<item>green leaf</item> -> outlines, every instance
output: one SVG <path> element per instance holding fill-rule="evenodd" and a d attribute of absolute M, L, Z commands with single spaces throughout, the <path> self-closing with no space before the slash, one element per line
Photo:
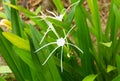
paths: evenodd
<path fill-rule="evenodd" d="M 34 13 L 37 15 L 39 14 L 41 10 L 41 6 L 37 7 L 37 8 Z"/>
<path fill-rule="evenodd" d="M 107 47 L 111 47 L 112 43 L 112 41 L 110 42 L 103 43 L 103 41 L 101 44 Z"/>
<path fill-rule="evenodd" d="M 117 69 L 119 74 L 120 74 L 120 56 L 118 55 L 116 55 Z"/>
<path fill-rule="evenodd" d="M 11 20 L 11 13 L 10 12 L 11 10 L 9 6 L 3 4 L 4 9 L 6 16 L 7 19 L 10 20 Z M 9 3 L 9 0 L 2 0 L 4 4 L 5 2 Z"/>
<path fill-rule="evenodd" d="M 11 8 L 11 12 L 10 10 L 11 14 L 11 17 L 10 15 L 11 19 L 12 31 L 12 32 L 17 35 L 21 37 L 25 36 L 24 35 L 22 30 L 23 30 L 22 22 L 20 17 L 18 11 L 13 8 Z M 17 5 L 17 0 L 10 0 L 10 3 L 14 5 Z"/>
<path fill-rule="evenodd" d="M 6 80 L 0 77 L 0 81 L 6 81 Z"/>
<path fill-rule="evenodd" d="M 69 14 L 67 16 L 65 20 L 65 24 L 66 23 L 69 25 L 71 25 L 72 21 L 74 17 L 75 11 L 75 7 L 73 7 Z"/>
<path fill-rule="evenodd" d="M 6 18 L 6 17 L 5 13 L 1 12 L 0 13 L 0 18 Z"/>
<path fill-rule="evenodd" d="M 120 81 L 120 75 L 116 76 L 118 77 L 116 77 L 111 81 Z"/>
<path fill-rule="evenodd" d="M 78 1 L 79 0 L 71 0 L 72 3 L 74 3 Z"/>
<path fill-rule="evenodd" d="M 108 65 L 107 68 L 107 73 L 108 73 L 116 69 L 116 67 L 114 66 Z"/>
<path fill-rule="evenodd" d="M 6 39 L 8 39 L 11 43 L 19 48 L 30 51 L 30 48 L 28 40 L 23 40 L 25 39 L 21 38 L 18 36 L 12 33 L 8 32 L 2 32 L 2 33 Z"/>
<path fill-rule="evenodd" d="M 61 13 L 64 8 L 61 0 L 53 0 L 54 3 L 57 8 L 57 10 Z"/>
<path fill-rule="evenodd" d="M 113 5 L 115 0 L 111 0 L 111 3 L 109 13 L 107 22 L 105 31 L 105 35 L 108 40 L 109 38 L 109 34 L 111 27 L 114 27 L 115 19 L 114 13 L 113 10 Z"/>
<path fill-rule="evenodd" d="M 92 74 L 87 76 L 81 81 L 94 81 L 95 79 L 98 75 Z"/>
<path fill-rule="evenodd" d="M 14 5 L 8 3 L 4 3 L 4 4 L 9 6 L 17 10 L 21 11 L 28 17 L 33 21 L 34 21 L 34 23 L 38 25 L 40 28 L 41 29 L 43 29 L 47 27 L 48 26 L 44 23 L 46 22 L 41 21 L 41 18 L 36 15 L 35 13 L 31 12 L 23 7 Z M 17 27 L 17 26 L 16 25 L 16 27 Z"/>
<path fill-rule="evenodd" d="M 5 38 L 2 34 L 2 32 L 0 29 L 0 52 L 3 57 L 7 63 L 8 65 L 11 69 L 15 75 L 18 80 L 20 81 L 24 81 L 24 76 L 23 78 L 22 71 L 20 65 L 21 60 L 18 58 L 18 55 L 17 57 L 13 49 L 12 50 L 12 46 L 10 42 L 6 39 Z"/>
<path fill-rule="evenodd" d="M 75 35 L 74 36 L 76 39 L 76 41 L 78 45 L 83 51 L 84 52 L 83 56 L 81 55 L 80 57 L 82 65 L 82 67 L 80 69 L 81 73 L 82 71 L 83 73 L 82 77 L 83 75 L 84 77 L 91 73 L 92 70 L 94 66 L 92 62 L 92 58 L 93 58 L 91 55 L 90 51 L 88 50 L 91 49 L 92 50 L 93 49 L 92 46 L 93 48 L 90 36 L 90 34 L 86 20 L 86 18 L 84 14 L 83 13 L 83 9 L 81 5 L 79 4 L 80 5 L 76 6 L 75 15 L 76 28 L 76 32 L 74 33 Z"/>
<path fill-rule="evenodd" d="M 64 28 L 68 30 L 70 27 L 69 25 L 56 19 L 55 19 L 48 17 L 46 19 L 57 26 Z"/>
<path fill-rule="evenodd" d="M 117 7 L 114 3 L 113 5 L 113 10 L 115 15 L 116 21 L 115 25 L 116 25 L 115 31 L 116 31 L 115 35 L 116 35 L 118 28 L 119 25 L 120 27 L 120 22 L 119 24 L 120 20 L 120 14 L 119 7 Z"/>
<path fill-rule="evenodd" d="M 15 46 L 13 47 L 17 55 L 27 64 L 34 70 L 35 70 L 35 69 L 32 59 L 30 52 L 16 47 Z"/>
<path fill-rule="evenodd" d="M 91 14 L 92 18 L 91 16 L 92 20 L 93 26 L 97 32 L 97 41 L 100 42 L 102 41 L 102 31 L 101 27 L 100 16 L 97 2 L 99 0 L 87 0 L 88 4 L 90 8 Z"/>
<path fill-rule="evenodd" d="M 118 27 L 120 26 L 119 21 L 120 23 L 120 19 L 118 18 L 120 18 L 120 14 L 119 10 L 115 4 L 113 4 L 113 10 L 115 17 L 115 22 L 111 22 L 115 25 L 111 27 L 111 33 L 110 31 L 111 37 L 110 38 L 112 42 L 112 48 L 113 50 L 117 48 L 115 48 L 117 37 Z"/>
<path fill-rule="evenodd" d="M 0 74 L 12 73 L 11 69 L 7 66 L 0 66 Z"/>
<path fill-rule="evenodd" d="M 120 0 L 114 0 L 115 4 L 120 7 Z"/>
<path fill-rule="evenodd" d="M 110 32 L 111 36 L 112 37 L 110 37 L 112 41 L 113 45 L 112 43 L 113 46 L 113 50 L 115 46 L 114 45 L 116 44 L 117 34 L 119 25 L 120 27 L 119 21 L 120 23 L 120 14 L 118 13 L 120 13 L 116 5 L 114 3 L 113 5 L 113 10 L 115 17 L 114 16 L 115 21 L 114 19 L 115 22 L 112 24 L 114 24 L 111 28 L 111 34 Z"/>
<path fill-rule="evenodd" d="M 19 10 L 25 13 L 30 16 L 31 14 L 31 16 L 35 16 L 35 14 L 24 8 L 20 6 L 15 5 L 7 3 L 4 3 L 4 4 L 13 8 L 17 10 Z"/>

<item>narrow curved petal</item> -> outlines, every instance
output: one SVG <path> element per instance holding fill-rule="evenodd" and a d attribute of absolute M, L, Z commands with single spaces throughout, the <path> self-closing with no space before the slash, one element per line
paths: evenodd
<path fill-rule="evenodd" d="M 41 47 L 34 52 L 35 53 L 48 46 L 54 44 L 56 44 L 56 42 L 52 42 L 47 44 L 46 44 Z"/>
<path fill-rule="evenodd" d="M 73 28 L 72 26 L 70 30 L 69 30 L 64 38 L 65 40 L 69 34 L 74 28 L 74 25 Z"/>
<path fill-rule="evenodd" d="M 49 27 L 57 37 L 58 39 L 59 37 L 59 36 L 54 27 L 52 23 L 47 20 L 45 20 L 45 21 Z"/>
<path fill-rule="evenodd" d="M 46 64 L 46 63 L 54 52 L 60 47 L 56 47 L 49 55 L 45 61 L 44 61 L 42 65 Z"/>
<path fill-rule="evenodd" d="M 67 11 L 73 6 L 79 4 L 81 0 L 79 0 L 75 2 L 69 6 L 68 7 L 66 11 Z"/>
<path fill-rule="evenodd" d="M 63 47 L 62 45 L 61 52 L 61 58 L 60 62 L 61 68 L 61 72 L 63 72 L 63 66 L 62 61 L 63 51 Z"/>
<path fill-rule="evenodd" d="M 39 44 L 41 44 L 44 40 L 44 39 L 47 34 L 47 33 L 52 29 L 48 28 L 41 40 Z"/>
<path fill-rule="evenodd" d="M 68 44 L 76 48 L 82 53 L 83 53 L 83 52 L 79 47 L 75 45 L 70 43 L 65 43 Z"/>
<path fill-rule="evenodd" d="M 46 11 L 55 17 L 56 17 L 56 14 L 51 11 L 50 11 L 46 9 Z"/>

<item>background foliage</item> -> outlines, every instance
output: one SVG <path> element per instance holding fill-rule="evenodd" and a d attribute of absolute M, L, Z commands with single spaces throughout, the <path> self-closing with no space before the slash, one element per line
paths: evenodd
<path fill-rule="evenodd" d="M 71 0 L 71 5 L 69 13 L 66 13 L 63 18 L 62 21 L 60 21 L 54 17 L 46 16 L 45 20 L 42 20 L 41 17 L 36 17 L 39 15 L 37 14 L 17 5 L 17 0 L 3 0 L 6 17 L 6 19 L 10 21 L 11 23 L 11 33 L 10 31 L 6 31 L 0 30 L 0 52 L 15 76 L 18 81 L 119 81 L 120 79 L 120 54 L 119 56 L 120 50 L 119 52 L 120 47 L 119 28 L 120 16 L 119 5 L 120 1 L 118 0 L 111 0 L 111 4 L 110 5 L 108 21 L 107 22 L 105 32 L 102 32 L 102 28 L 100 20 L 99 8 L 98 4 L 98 0 L 87 0 L 89 7 L 90 11 L 87 11 L 83 5 L 84 0 Z M 44 49 L 40 50 L 40 52 L 34 53 L 36 49 L 37 49 L 46 44 L 50 42 L 56 41 L 56 37 L 53 32 L 49 32 L 46 37 L 43 43 L 44 44 L 39 44 L 39 43 L 47 29 L 49 25 L 44 21 L 46 20 L 53 24 L 54 27 L 60 37 L 64 37 L 64 32 L 68 32 L 70 28 L 74 25 L 75 25 L 75 29 L 70 32 L 70 36 L 68 36 L 67 41 L 73 43 L 83 50 L 84 53 L 82 54 L 76 49 L 73 47 L 68 46 L 70 45 L 64 47 L 63 64 L 64 71 L 62 72 L 61 73 L 60 66 L 60 51 L 61 49 L 56 50 L 55 52 L 44 66 L 42 64 L 49 54 L 56 46 L 54 45 L 49 46 Z M 53 0 L 54 3 L 56 7 L 56 9 L 59 14 L 63 14 L 64 9 L 65 10 L 61 0 Z M 25 16 L 29 18 L 34 24 L 30 23 L 26 23 L 19 15 L 19 11 L 25 14 Z M 92 40 L 93 36 L 96 40 L 96 42 L 93 42 Z M 0 78 L 3 81 L 5 80 L 1 78 Z M 41 12 L 41 10 L 38 11 Z M 38 28 L 35 27 L 37 26 Z"/>

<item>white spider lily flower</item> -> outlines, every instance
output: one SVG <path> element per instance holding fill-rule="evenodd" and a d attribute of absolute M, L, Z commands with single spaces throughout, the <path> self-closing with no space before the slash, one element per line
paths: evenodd
<path fill-rule="evenodd" d="M 53 32 L 57 37 L 58 39 L 59 37 L 52 23 L 45 19 L 49 16 L 47 16 L 43 13 L 41 11 L 42 16 L 40 16 L 46 23 L 48 26 L 48 28 L 45 33 L 40 42 L 40 44 L 43 42 L 45 37 L 49 31 L 53 31 Z"/>
<path fill-rule="evenodd" d="M 40 16 L 46 23 L 48 26 L 48 28 L 40 42 L 40 45 L 42 43 L 45 37 L 49 31 L 53 31 L 53 32 L 57 37 L 58 39 L 59 37 L 52 23 L 45 19 L 48 17 L 59 20 L 60 21 L 62 21 L 64 15 L 62 13 L 60 16 L 54 15 L 56 14 L 50 11 L 46 10 L 46 11 L 54 16 L 55 17 L 50 16 L 46 16 L 43 12 L 41 12 L 42 16 Z"/>
<path fill-rule="evenodd" d="M 63 72 L 63 68 L 62 59 L 63 53 L 63 49 L 65 45 L 69 45 L 76 48 L 76 49 L 82 53 L 84 52 L 77 46 L 71 43 L 69 43 L 65 41 L 67 37 L 71 30 L 73 30 L 74 27 L 72 27 L 68 32 L 64 38 L 59 38 L 55 41 L 57 42 L 51 42 L 47 44 L 44 45 L 38 49 L 33 53 L 35 53 L 46 47 L 50 45 L 56 44 L 58 46 L 54 49 L 52 50 L 54 51 L 50 52 L 50 53 L 46 59 L 43 63 L 42 65 L 46 64 L 46 63 L 52 55 L 57 49 L 61 47 L 61 59 L 60 60 L 61 72 Z"/>
<path fill-rule="evenodd" d="M 63 18 L 66 12 L 67 11 L 62 12 L 64 13 L 57 16 L 55 13 L 51 12 L 53 11 L 46 10 L 46 11 L 54 16 L 55 17 L 49 16 L 49 17 L 57 20 L 62 21 Z"/>
<path fill-rule="evenodd" d="M 46 16 L 43 12 L 41 12 L 42 16 L 40 16 L 42 19 L 43 20 L 47 23 L 48 27 L 48 28 L 44 34 L 44 35 L 41 40 L 39 44 L 41 44 L 44 40 L 44 39 L 49 31 L 53 31 L 53 32 L 57 37 L 58 39 L 59 37 L 52 23 L 45 19 L 48 17 L 61 21 L 62 21 L 64 16 L 69 8 L 73 6 L 74 5 L 78 4 L 81 0 L 78 0 L 78 1 L 72 4 L 65 10 L 63 10 L 63 14 L 58 15 L 58 16 L 54 13 L 52 11 L 46 10 L 46 11 L 54 16 L 55 17 L 50 16 Z"/>
<path fill-rule="evenodd" d="M 54 51 L 50 52 L 50 53 L 46 59 L 43 63 L 42 65 L 45 65 L 46 63 L 52 55 L 57 49 L 61 47 L 61 59 L 60 60 L 61 72 L 63 72 L 63 68 L 62 59 L 64 47 L 65 45 L 69 45 L 76 48 L 76 49 L 82 53 L 84 52 L 77 46 L 71 43 L 69 43 L 65 41 L 68 36 L 68 34 L 69 34 L 71 30 L 73 30 L 74 27 L 71 28 L 65 36 L 64 38 L 60 38 L 57 33 L 52 23 L 47 20 L 46 18 L 49 17 L 57 20 L 62 21 L 64 16 L 65 15 L 67 10 L 72 6 L 77 4 L 82 0 L 78 0 L 78 1 L 69 6 L 64 12 L 65 13 L 61 14 L 58 16 L 54 13 L 50 11 L 46 10 L 46 11 L 54 16 L 55 17 L 50 16 L 46 16 L 45 14 L 41 12 L 42 16 L 39 16 L 47 23 L 48 27 L 48 28 L 40 42 L 40 44 L 43 42 L 45 37 L 49 31 L 53 31 L 53 33 L 57 36 L 58 40 L 57 38 L 56 42 L 51 42 L 47 44 L 44 45 L 38 49 L 33 53 L 35 53 L 46 47 L 50 45 L 56 44 L 58 46 L 54 49 L 52 50 Z"/>

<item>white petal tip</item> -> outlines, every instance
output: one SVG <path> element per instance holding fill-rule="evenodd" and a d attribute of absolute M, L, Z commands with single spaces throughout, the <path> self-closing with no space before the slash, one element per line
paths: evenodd
<path fill-rule="evenodd" d="M 34 51 L 33 54 L 34 52 L 34 54 L 38 52 Z"/>
<path fill-rule="evenodd" d="M 81 51 L 82 54 L 85 52 Z"/>
<path fill-rule="evenodd" d="M 61 73 L 63 73 L 63 70 L 61 70 Z"/>
<path fill-rule="evenodd" d="M 43 66 L 47 63 L 42 63 L 42 67 Z"/>

